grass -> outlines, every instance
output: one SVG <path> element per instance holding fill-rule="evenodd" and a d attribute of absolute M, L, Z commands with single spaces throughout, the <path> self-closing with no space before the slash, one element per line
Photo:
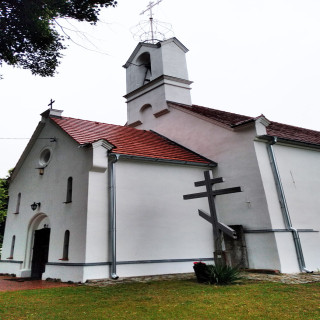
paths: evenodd
<path fill-rule="evenodd" d="M 235 319 L 320 319 L 320 283 L 293 285 L 288 285 L 276 283 L 256 282 L 245 282 L 239 285 L 223 286 L 216 286 L 199 284 L 192 280 L 179 281 L 163 281 L 144 283 L 121 284 L 102 288 L 88 287 L 84 286 L 21 291 L 0 293 L 0 320 L 15 319 L 64 319 L 87 319 L 91 320 L 114 319 Z"/>

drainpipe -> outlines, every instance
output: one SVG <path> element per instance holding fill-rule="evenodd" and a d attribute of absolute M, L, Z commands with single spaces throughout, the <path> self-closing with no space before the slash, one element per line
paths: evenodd
<path fill-rule="evenodd" d="M 111 241 L 111 270 L 110 274 L 111 278 L 115 280 L 119 278 L 116 272 L 116 199 L 115 168 L 114 164 L 118 161 L 120 155 L 114 154 L 109 155 L 109 163 L 108 174 L 109 188 L 108 186 L 109 192 L 108 191 L 109 199 L 109 213 L 110 221 Z"/>
<path fill-rule="evenodd" d="M 268 151 L 272 169 L 273 171 L 279 199 L 282 212 L 285 224 L 287 230 L 292 232 L 293 239 L 296 251 L 299 267 L 301 272 L 305 271 L 306 273 L 312 272 L 306 268 L 300 238 L 297 229 L 293 228 L 287 204 L 283 187 L 280 176 L 280 173 L 276 161 L 275 154 L 273 146 L 277 143 L 277 137 L 273 137 L 273 141 L 267 144 Z"/>

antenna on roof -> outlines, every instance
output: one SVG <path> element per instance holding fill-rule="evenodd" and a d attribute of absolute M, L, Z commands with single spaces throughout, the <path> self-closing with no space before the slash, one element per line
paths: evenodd
<path fill-rule="evenodd" d="M 164 40 L 169 37 L 165 35 L 170 32 L 173 35 L 171 24 L 161 22 L 154 19 L 153 8 L 157 5 L 164 0 L 157 0 L 156 2 L 150 1 L 146 9 L 141 12 L 140 15 L 144 15 L 147 12 L 149 12 L 149 21 L 141 21 L 136 27 L 135 25 L 136 30 L 132 32 L 134 37 L 139 39 L 138 40 L 142 42 L 155 43 Z"/>

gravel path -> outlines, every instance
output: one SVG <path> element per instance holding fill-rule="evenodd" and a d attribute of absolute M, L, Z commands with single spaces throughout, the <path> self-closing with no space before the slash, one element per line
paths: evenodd
<path fill-rule="evenodd" d="M 243 272 L 243 277 L 250 280 L 265 281 L 269 281 L 290 284 L 299 284 L 315 282 L 320 282 L 320 273 L 286 274 L 267 274 L 263 273 Z M 172 274 L 164 275 L 148 276 L 136 277 L 120 278 L 116 280 L 107 279 L 95 280 L 89 280 L 85 285 L 91 286 L 102 287 L 106 286 L 119 284 L 139 282 L 143 283 L 153 281 L 176 280 L 194 279 L 196 281 L 194 273 L 186 273 L 182 274 Z"/>

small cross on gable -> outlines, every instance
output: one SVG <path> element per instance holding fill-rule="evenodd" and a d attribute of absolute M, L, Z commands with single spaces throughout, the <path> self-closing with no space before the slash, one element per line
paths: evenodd
<path fill-rule="evenodd" d="M 55 103 L 55 100 L 50 99 L 50 103 L 47 105 L 50 106 L 51 111 L 52 109 L 53 103 Z"/>

